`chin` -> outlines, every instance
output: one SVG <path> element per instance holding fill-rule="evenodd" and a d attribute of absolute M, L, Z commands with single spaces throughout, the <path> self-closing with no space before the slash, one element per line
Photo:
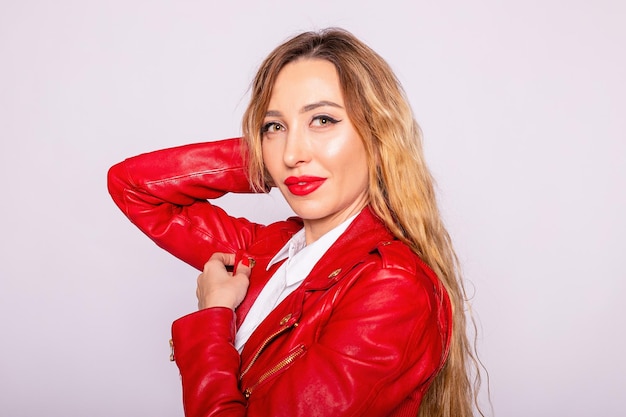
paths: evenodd
<path fill-rule="evenodd" d="M 292 209 L 297 216 L 304 220 L 311 221 L 317 220 L 325 217 L 325 214 L 315 210 L 298 208 L 298 207 L 291 206 Z"/>

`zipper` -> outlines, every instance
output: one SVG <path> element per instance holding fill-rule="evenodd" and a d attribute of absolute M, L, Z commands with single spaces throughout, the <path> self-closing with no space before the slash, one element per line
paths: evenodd
<path fill-rule="evenodd" d="M 281 328 L 266 338 L 254 354 L 252 359 L 248 365 L 241 373 L 239 379 L 241 380 L 247 373 L 254 364 L 262 352 L 272 340 L 292 327 L 297 327 L 299 323 L 295 323 L 291 326 L 286 326 Z"/>
<path fill-rule="evenodd" d="M 243 393 L 246 399 L 248 399 L 252 393 L 258 386 L 271 377 L 289 365 L 298 357 L 302 355 L 305 351 L 305 345 L 300 345 L 286 357 L 260 376 L 256 383 L 249 387 L 244 390 Z M 249 366 L 247 370 L 251 367 Z"/>

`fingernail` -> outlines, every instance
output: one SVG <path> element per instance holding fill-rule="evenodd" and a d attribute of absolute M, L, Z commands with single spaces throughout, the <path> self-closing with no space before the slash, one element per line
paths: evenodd
<path fill-rule="evenodd" d="M 244 266 L 252 268 L 255 264 L 255 260 L 253 258 L 247 257 L 243 257 L 245 258 L 242 258 L 241 262 Z"/>

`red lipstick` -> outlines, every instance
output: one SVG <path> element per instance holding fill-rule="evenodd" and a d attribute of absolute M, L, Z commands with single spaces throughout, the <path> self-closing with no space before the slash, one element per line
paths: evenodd
<path fill-rule="evenodd" d="M 304 196 L 309 194 L 313 192 L 317 189 L 323 184 L 326 179 L 325 178 L 310 176 L 303 176 L 297 177 L 291 176 L 285 179 L 284 183 L 288 188 L 291 193 L 297 196 Z"/>

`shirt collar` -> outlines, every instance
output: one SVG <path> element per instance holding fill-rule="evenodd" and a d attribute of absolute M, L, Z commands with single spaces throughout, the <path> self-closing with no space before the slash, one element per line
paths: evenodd
<path fill-rule="evenodd" d="M 306 246 L 308 252 L 312 252 L 312 267 L 348 227 L 357 216 L 358 214 L 349 218 L 322 236 L 307 247 L 304 228 L 298 231 L 277 253 L 267 265 L 267 270 L 275 264 L 285 259 L 292 258 L 299 254 Z M 314 254 L 320 255 L 315 256 Z"/>
<path fill-rule="evenodd" d="M 270 261 L 267 266 L 266 270 L 268 270 L 275 264 L 294 255 L 306 246 L 304 227 L 291 237 L 291 238 L 277 253 Z"/>

